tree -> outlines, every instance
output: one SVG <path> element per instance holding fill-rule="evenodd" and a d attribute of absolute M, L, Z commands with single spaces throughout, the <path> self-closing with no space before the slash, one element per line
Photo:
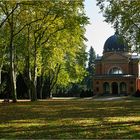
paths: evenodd
<path fill-rule="evenodd" d="M 82 79 L 84 72 L 84 66 L 82 63 L 84 59 L 85 47 L 82 42 L 85 40 L 84 34 L 85 32 L 84 26 L 88 23 L 88 19 L 85 15 L 83 8 L 83 0 L 75 1 L 62 1 L 64 0 L 56 1 L 19 1 L 1 1 L 0 4 L 1 11 L 0 12 L 1 20 L 1 24 L 0 29 L 7 33 L 6 37 L 2 38 L 4 41 L 1 42 L 2 49 L 4 54 L 0 60 L 1 68 L 5 62 L 3 58 L 7 52 L 4 50 L 8 50 L 9 60 L 11 81 L 11 86 L 13 98 L 13 102 L 16 102 L 17 98 L 16 93 L 16 82 L 17 74 L 20 73 L 21 78 L 21 73 L 25 73 L 27 76 L 23 75 L 24 80 L 29 90 L 29 94 L 32 101 L 37 100 L 36 85 L 37 87 L 37 77 L 40 77 L 41 84 L 41 88 L 44 82 L 46 77 L 50 80 L 48 91 L 50 92 L 55 85 L 59 80 L 60 76 L 58 75 L 64 72 L 67 73 L 69 82 L 65 82 L 70 84 L 70 81 L 76 82 Z M 79 58 L 80 54 L 83 57 Z M 71 73 L 74 72 L 74 74 Z"/>
<path fill-rule="evenodd" d="M 86 80 L 87 88 L 88 89 L 92 90 L 93 88 L 93 75 L 95 71 L 95 63 L 96 55 L 93 47 L 91 46 L 89 52 L 88 56 L 89 54 L 88 64 L 88 69 L 87 67 L 88 74 L 85 80 Z"/>
<path fill-rule="evenodd" d="M 81 45 L 84 39 L 83 35 L 85 31 L 83 26 L 87 23 L 87 17 L 85 17 L 84 13 L 80 13 L 77 11 L 79 11 L 78 7 L 80 8 L 82 5 L 82 1 L 73 1 L 67 2 L 61 1 L 59 2 L 52 2 L 54 5 L 50 9 L 50 13 L 52 14 L 48 14 L 47 19 L 46 25 L 45 25 L 37 30 L 40 31 L 35 33 L 37 33 L 39 38 L 38 41 L 39 41 L 37 44 L 41 53 L 41 57 L 37 58 L 41 58 L 40 63 L 40 64 L 38 64 L 38 71 L 40 71 L 41 80 L 40 96 L 41 94 L 42 88 L 44 84 L 45 79 L 43 78 L 46 77 L 47 79 L 47 87 L 49 95 L 51 95 L 51 91 L 54 87 L 57 82 L 59 77 L 58 76 L 61 72 L 61 67 L 63 68 L 67 59 L 65 59 L 69 52 L 70 53 L 74 55 L 69 56 L 75 60 L 77 56 L 77 54 L 81 48 Z M 72 77 L 72 75 L 70 75 L 68 80 L 70 81 L 70 77 Z M 41 67 L 39 67 L 39 66 L 41 63 Z M 58 7 L 61 6 L 61 9 Z M 68 41 L 71 40 L 71 43 Z M 69 63 L 71 62 L 73 61 L 69 61 Z M 44 48 L 42 49 L 39 48 Z M 46 52 L 45 54 L 43 53 Z M 81 75 L 82 77 L 82 72 Z"/>
<path fill-rule="evenodd" d="M 100 8 L 105 18 L 105 21 L 112 24 L 116 30 L 118 34 L 119 34 L 125 38 L 129 45 L 132 50 L 138 53 L 140 53 L 140 20 L 139 16 L 140 12 L 140 1 L 138 0 L 97 0 L 97 4 Z"/>
<path fill-rule="evenodd" d="M 7 22 L 9 27 L 9 40 L 8 44 L 9 48 L 10 62 L 10 73 L 11 89 L 13 98 L 13 102 L 16 102 L 16 74 L 14 62 L 15 58 L 15 53 L 13 41 L 14 41 L 14 19 L 13 21 L 14 17 L 14 12 L 11 13 L 10 11 L 14 11 L 15 7 L 18 7 L 16 6 L 12 3 L 8 4 L 7 2 L 3 2 L 3 4 L 1 1 L 1 7 L 3 12 L 6 16 L 6 17 L 10 17 L 8 18 L 7 18 Z M 9 7 L 9 9 L 6 8 Z M 9 16 L 10 15 L 12 16 Z"/>
<path fill-rule="evenodd" d="M 1 28 L 1 30 L 4 30 L 9 33 L 7 35 L 8 37 L 8 39 L 5 39 L 6 43 L 2 46 L 5 46 L 6 45 L 9 51 L 9 55 L 10 73 L 11 91 L 12 98 L 13 102 L 16 102 L 17 100 L 16 85 L 17 71 L 17 67 L 18 67 L 16 59 L 17 55 L 16 53 L 17 43 L 18 40 L 16 40 L 17 36 L 20 35 L 21 31 L 29 24 L 27 23 L 19 24 L 22 22 L 19 22 L 19 18 L 23 13 L 24 9 L 22 9 L 22 5 L 21 5 L 20 4 L 23 4 L 22 2 L 10 1 L 1 1 L 0 5 L 1 11 L 0 16 L 1 14 L 1 19 L 3 19 L 3 17 L 7 17 L 2 21 Z M 21 6 L 19 7 L 19 5 Z M 32 21 L 31 22 L 32 24 Z"/>
<path fill-rule="evenodd" d="M 93 47 L 91 46 L 89 51 L 89 55 L 88 66 L 88 70 L 91 76 L 92 75 L 94 74 L 95 67 L 95 63 L 96 55 Z"/>
<path fill-rule="evenodd" d="M 80 26 L 78 24 L 74 29 L 72 26 L 70 31 L 69 27 L 70 28 L 68 25 L 68 29 L 66 28 L 62 31 L 55 34 L 56 37 L 51 38 L 51 47 L 49 43 L 48 46 L 48 50 L 47 48 L 42 52 L 46 54 L 48 54 L 42 58 L 47 57 L 46 61 L 44 63 L 43 61 L 43 72 L 44 70 L 46 71 L 44 77 L 47 77 L 47 83 L 46 81 L 47 87 L 46 85 L 47 89 L 48 95 L 51 95 L 51 92 L 56 85 L 63 86 L 68 86 L 71 82 L 76 83 L 74 82 L 78 82 L 83 78 L 85 71 L 85 65 L 84 65 L 86 57 L 85 52 L 85 47 L 83 44 L 83 39 L 80 35 L 84 33 L 82 28 L 79 30 L 76 28 Z M 45 67 L 44 68 L 45 64 L 47 64 L 47 67 Z M 70 44 L 69 41 L 69 40 L 71 40 Z M 50 49 L 52 48 L 53 50 Z"/>

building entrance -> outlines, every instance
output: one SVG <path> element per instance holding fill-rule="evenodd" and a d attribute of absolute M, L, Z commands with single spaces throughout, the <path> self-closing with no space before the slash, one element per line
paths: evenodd
<path fill-rule="evenodd" d="M 103 85 L 103 89 L 105 94 L 111 93 L 110 92 L 110 87 L 108 82 L 105 82 Z"/>
<path fill-rule="evenodd" d="M 114 82 L 112 84 L 112 94 L 118 94 L 118 83 Z"/>

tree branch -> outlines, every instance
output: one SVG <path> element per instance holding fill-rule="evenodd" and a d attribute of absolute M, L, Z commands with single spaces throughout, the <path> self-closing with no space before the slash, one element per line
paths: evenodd
<path fill-rule="evenodd" d="M 61 66 L 62 65 L 57 63 L 56 68 L 55 76 L 54 76 L 52 80 L 51 78 L 51 82 L 50 91 L 51 91 L 55 85 L 57 81 L 59 72 L 60 72 Z M 54 81 L 54 82 L 53 83 L 53 81 Z"/>
<path fill-rule="evenodd" d="M 51 33 L 50 34 L 45 41 L 42 42 L 41 45 L 45 44 L 49 39 L 52 35 L 62 30 L 66 29 L 65 26 L 61 28 L 60 28 L 55 31 Z"/>
<path fill-rule="evenodd" d="M 4 24 L 6 21 L 10 17 L 11 14 L 13 14 L 14 11 L 18 8 L 19 3 L 16 3 L 16 6 L 13 8 L 11 12 L 7 14 L 6 18 L 1 22 L 1 24 L 0 24 L 0 29 Z M 2 6 L 0 5 L 1 8 L 3 9 Z M 4 10 L 3 11 L 4 11 Z"/>
<path fill-rule="evenodd" d="M 15 36 L 21 32 L 25 27 L 30 25 L 34 23 L 45 19 L 49 14 L 51 10 L 50 10 L 42 17 L 44 18 L 40 18 L 30 22 L 26 24 L 16 33 L 13 35 Z M 19 3 L 22 4 L 24 3 Z M 37 29 L 36 32 L 38 31 Z M 39 30 L 40 30 L 40 29 L 39 28 Z"/>
<path fill-rule="evenodd" d="M 40 18 L 30 22 L 30 23 L 25 24 L 18 32 L 13 35 L 14 36 L 15 36 L 21 32 L 25 27 L 30 25 L 36 22 L 44 19 L 45 17 L 41 18 Z"/>

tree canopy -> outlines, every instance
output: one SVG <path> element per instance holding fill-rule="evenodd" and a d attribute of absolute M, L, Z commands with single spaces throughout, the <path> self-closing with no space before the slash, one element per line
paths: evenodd
<path fill-rule="evenodd" d="M 140 53 L 140 1 L 138 0 L 97 0 L 97 4 L 100 8 L 102 13 L 105 18 L 105 21 L 112 24 L 116 30 L 117 33 L 124 37 L 127 41 L 129 45 L 132 50 L 138 53 Z"/>
<path fill-rule="evenodd" d="M 0 60 L 0 73 L 3 69 L 3 67 L 6 63 L 8 65 L 10 72 L 11 93 L 13 99 L 15 102 L 17 97 L 16 92 L 16 79 L 18 74 L 21 73 L 23 74 L 23 78 L 27 86 L 30 91 L 30 96 L 32 100 L 36 100 L 37 98 L 36 88 L 38 84 L 39 80 L 42 87 L 47 78 L 47 84 L 50 86 L 47 86 L 49 93 L 52 89 L 57 84 L 65 86 L 71 83 L 77 82 L 81 81 L 85 73 L 85 67 L 86 55 L 84 41 L 85 25 L 88 24 L 88 19 L 84 12 L 84 7 L 83 0 L 73 1 L 56 0 L 46 1 L 33 1 L 35 0 L 25 1 L 21 0 L 15 1 L 5 1 L 1 0 L 0 3 L 0 47 L 2 54 L 1 53 L 2 58 Z M 40 76 L 40 80 L 36 79 Z"/>

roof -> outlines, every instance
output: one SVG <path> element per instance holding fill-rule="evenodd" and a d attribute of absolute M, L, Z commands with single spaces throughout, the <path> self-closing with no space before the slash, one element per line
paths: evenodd
<path fill-rule="evenodd" d="M 131 59 L 139 59 L 140 61 L 140 55 L 133 55 L 132 54 Z"/>
<path fill-rule="evenodd" d="M 127 52 L 128 50 L 128 46 L 127 46 L 125 42 L 124 44 L 123 38 L 122 38 L 115 34 L 115 35 L 110 36 L 106 41 L 104 45 L 104 53 L 107 52 L 117 52 L 115 51 L 120 52 Z"/>
<path fill-rule="evenodd" d="M 115 75 L 111 74 L 113 75 L 109 74 L 104 74 L 106 75 L 93 75 L 93 76 L 96 80 L 98 77 L 98 79 L 102 78 L 100 79 L 107 78 L 136 78 L 136 76 L 135 75 L 125 74 L 117 74 L 119 75 L 113 74 Z"/>

